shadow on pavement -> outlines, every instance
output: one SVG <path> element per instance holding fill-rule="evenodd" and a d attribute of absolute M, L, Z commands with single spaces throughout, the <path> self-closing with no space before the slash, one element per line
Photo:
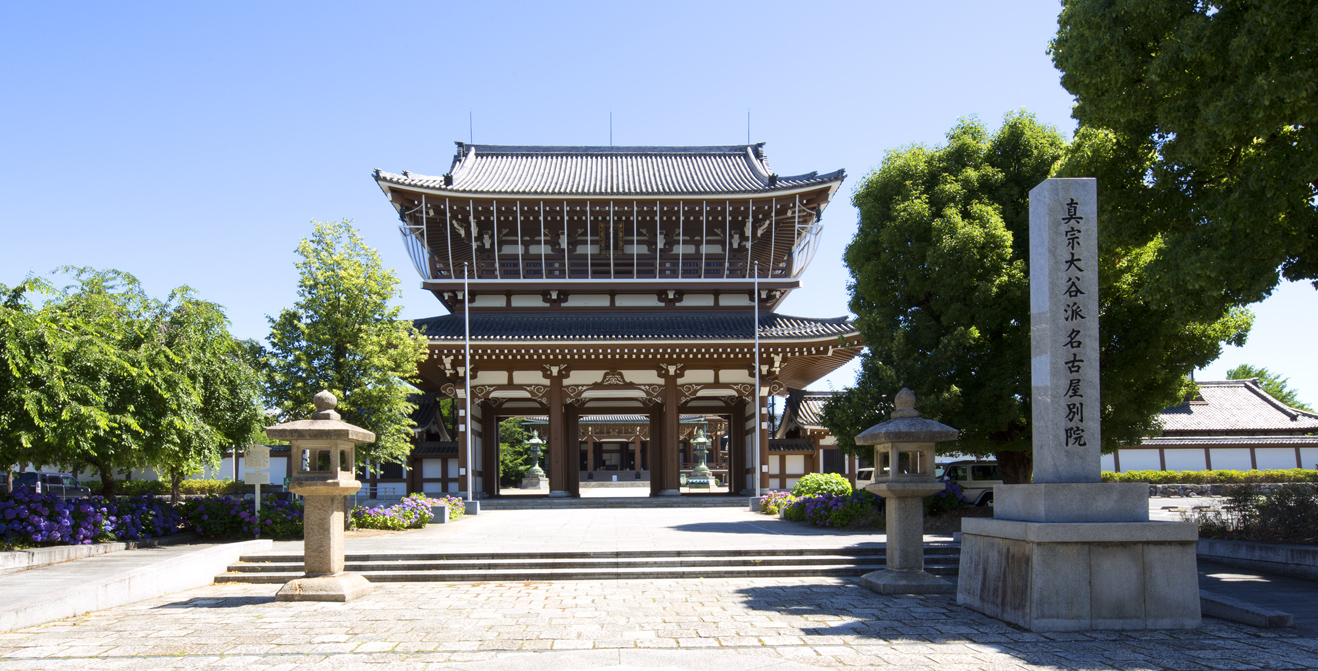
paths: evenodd
<path fill-rule="evenodd" d="M 276 602 L 274 596 L 244 596 L 240 597 L 204 598 L 195 598 L 154 607 L 157 609 L 180 609 L 203 608 L 239 608 L 249 606 L 259 605 Z"/>

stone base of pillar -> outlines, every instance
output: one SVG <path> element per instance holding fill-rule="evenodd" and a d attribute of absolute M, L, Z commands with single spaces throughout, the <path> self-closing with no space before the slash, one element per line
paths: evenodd
<path fill-rule="evenodd" d="M 570 493 L 565 490 L 556 490 L 549 492 L 548 496 L 552 498 L 563 498 L 570 497 Z"/>
<path fill-rule="evenodd" d="M 963 519 L 957 603 L 987 615 L 1037 632 L 1078 631 L 1101 629 L 1186 629 L 1200 627 L 1201 619 L 1195 547 L 1197 524 L 1190 522 L 1125 522 L 1047 523 L 999 519 Z"/>
<path fill-rule="evenodd" d="M 359 574 L 345 572 L 331 575 L 302 577 L 289 582 L 276 593 L 275 600 L 281 602 L 308 601 L 345 602 L 353 600 L 367 594 L 373 589 L 373 585 Z"/>
<path fill-rule="evenodd" d="M 661 490 L 658 494 L 658 496 L 680 496 L 681 494 L 680 490 L 676 489 L 667 489 Z"/>
<path fill-rule="evenodd" d="M 864 574 L 858 579 L 861 585 L 879 594 L 947 594 L 956 593 L 957 585 L 937 577 L 924 571 L 892 570 L 885 569 Z"/>

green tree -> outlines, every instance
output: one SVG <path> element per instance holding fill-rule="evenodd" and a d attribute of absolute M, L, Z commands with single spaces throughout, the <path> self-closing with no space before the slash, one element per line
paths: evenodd
<path fill-rule="evenodd" d="M 267 357 L 267 398 L 289 419 L 307 417 L 314 411 L 311 399 L 317 392 L 328 388 L 339 400 L 337 410 L 344 420 L 375 432 L 377 442 L 357 449 L 357 460 L 402 462 L 411 449 L 413 405 L 407 397 L 416 390 L 405 382 L 415 378 L 419 362 L 426 356 L 426 341 L 410 322 L 399 318 L 401 307 L 388 303 L 400 294 L 395 273 L 382 267 L 377 252 L 365 245 L 350 221 L 314 223 L 314 233 L 298 245 L 299 263 L 298 299 L 294 306 L 269 319 L 271 327 Z"/>
<path fill-rule="evenodd" d="M 500 470 L 499 481 L 502 486 L 515 487 L 519 485 L 524 474 L 531 466 L 529 455 L 525 444 L 526 436 L 523 426 L 523 417 L 511 417 L 499 423 L 499 466 Z"/>
<path fill-rule="evenodd" d="M 1299 400 L 1297 390 L 1288 387 L 1289 379 L 1272 372 L 1266 367 L 1255 367 L 1248 364 L 1242 364 L 1227 372 L 1227 379 L 1234 380 L 1258 379 L 1263 390 L 1278 401 L 1292 408 L 1313 412 L 1313 408 Z"/>
<path fill-rule="evenodd" d="M 1238 307 L 1266 298 L 1281 277 L 1318 282 L 1318 58 L 1318 3 L 1284 0 L 1065 0 L 1050 51 L 1064 87 L 1077 98 L 1073 114 L 1089 138 L 1106 146 L 1110 171 L 1129 173 L 1138 178 L 1101 182 L 1101 194 L 1117 214 L 1104 220 L 1109 234 L 1131 246 L 1155 245 L 1146 271 L 1160 281 L 1144 285 L 1141 292 L 1190 321 L 1213 322 Z"/>
<path fill-rule="evenodd" d="M 173 291 L 168 301 L 156 310 L 157 324 L 150 331 L 156 338 L 154 380 L 141 407 L 145 416 L 147 460 L 169 478 L 172 502 L 177 503 L 181 478 L 202 470 L 203 465 L 219 463 L 223 447 L 243 445 L 261 426 L 264 418 L 260 405 L 260 379 L 244 358 L 244 345 L 228 333 L 229 323 L 219 305 L 197 299 L 188 287 Z"/>
<path fill-rule="evenodd" d="M 997 456 L 1010 482 L 1027 482 L 1031 468 L 1028 266 L 1028 191 L 1055 173 L 1081 175 L 1104 146 L 1087 145 L 1088 152 L 1070 157 L 1068 144 L 1056 129 L 1023 112 L 1008 115 L 995 134 L 973 119 L 958 122 L 942 147 L 913 146 L 890 152 L 853 192 L 853 204 L 861 211 L 858 232 L 843 256 L 852 278 L 850 306 L 867 347 L 856 386 L 835 397 L 825 408 L 824 421 L 845 449 L 857 451 L 851 440 L 859 431 L 886 418 L 890 400 L 902 386 L 915 390 L 922 413 L 963 431 L 956 452 Z M 1218 356 L 1222 341 L 1243 342 L 1250 316 L 1240 310 L 1207 324 L 1182 322 L 1140 294 L 1145 285 L 1156 280 L 1146 272 L 1153 249 L 1119 244 L 1100 227 L 1100 285 L 1102 329 L 1103 447 L 1108 450 L 1157 432 L 1156 413 L 1180 398 L 1187 373 Z M 1104 201 L 1100 197 L 1099 221 L 1107 221 Z"/>
<path fill-rule="evenodd" d="M 219 448 L 245 433 L 259 411 L 250 369 L 225 356 L 233 343 L 220 307 L 196 299 L 188 288 L 179 289 L 165 302 L 149 298 L 130 274 L 81 268 L 63 268 L 74 281 L 59 292 L 47 281 L 30 278 L 12 290 L 4 289 L 5 300 L 0 310 L 0 428 L 4 432 L 0 452 L 6 465 L 25 463 L 59 466 L 74 471 L 90 466 L 99 475 L 105 495 L 116 493 L 115 472 L 151 465 L 176 478 L 197 471 L 203 463 L 218 461 Z"/>

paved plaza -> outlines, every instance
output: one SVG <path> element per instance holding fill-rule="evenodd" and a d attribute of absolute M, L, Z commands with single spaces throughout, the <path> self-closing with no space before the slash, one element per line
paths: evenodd
<path fill-rule="evenodd" d="M 858 668 L 909 669 L 1318 669 L 1318 634 L 1307 628 L 1265 630 L 1208 618 L 1199 630 L 1033 634 L 957 606 L 953 596 L 879 596 L 850 580 L 831 578 L 762 578 L 703 580 L 594 580 L 547 582 L 381 584 L 369 595 L 351 603 L 275 603 L 276 585 L 218 584 L 0 635 L 0 671 L 36 669 L 340 669 L 357 668 L 422 669 L 767 669 Z M 394 536 L 349 539 L 348 552 L 376 549 L 574 549 L 591 544 L 603 549 L 685 546 L 689 548 L 868 544 L 883 537 L 821 530 L 730 509 L 564 510 L 560 511 L 500 511 Z M 1310 599 L 1318 589 L 1293 584 L 1295 599 Z M 276 550 L 296 552 L 300 543 L 276 543 Z"/>

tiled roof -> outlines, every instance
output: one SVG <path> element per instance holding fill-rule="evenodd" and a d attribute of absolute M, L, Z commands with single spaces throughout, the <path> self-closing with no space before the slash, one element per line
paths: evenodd
<path fill-rule="evenodd" d="M 458 443 L 451 441 L 427 441 L 418 443 L 415 445 L 411 453 L 411 457 L 444 456 L 458 456 Z"/>
<path fill-rule="evenodd" d="M 1144 439 L 1139 447 L 1155 448 L 1229 446 L 1258 447 L 1266 446 L 1273 447 L 1318 447 L 1318 436 L 1271 436 L 1246 435 L 1242 436 L 1166 436 Z"/>
<path fill-rule="evenodd" d="M 1257 380 L 1230 380 L 1226 381 L 1201 381 L 1197 383 L 1203 401 L 1192 401 L 1168 408 L 1160 414 L 1164 436 L 1193 434 L 1204 435 L 1249 432 L 1277 435 L 1281 434 L 1318 432 L 1318 414 L 1290 408 L 1275 400 L 1262 389 Z"/>
<path fill-rule="evenodd" d="M 448 176 L 427 176 L 406 172 L 400 175 L 376 170 L 376 180 L 388 184 L 463 193 L 586 195 L 657 195 L 733 193 L 758 194 L 842 181 L 846 174 L 841 170 L 821 175 L 813 172 L 794 176 L 774 176 L 765 159 L 762 144 L 719 146 L 673 147 L 509 146 L 457 143 L 457 152 Z"/>
<path fill-rule="evenodd" d="M 648 424 L 650 420 L 648 416 L 642 415 L 591 415 L 579 417 L 578 424 Z M 679 422 L 683 424 L 699 424 L 707 422 L 703 415 L 680 415 Z M 524 424 L 542 425 L 548 423 L 548 416 L 533 416 L 524 418 Z"/>
<path fill-rule="evenodd" d="M 815 449 L 814 443 L 808 438 L 770 438 L 768 446 L 768 452 L 813 452 Z"/>
<path fill-rule="evenodd" d="M 473 341 L 606 341 L 753 339 L 754 334 L 751 313 L 712 313 L 664 311 L 654 312 L 581 313 L 577 312 L 483 313 L 471 314 L 471 337 Z M 759 322 L 761 339 L 774 340 L 813 338 L 856 334 L 855 325 L 847 318 L 815 319 L 762 312 Z M 459 313 L 415 320 L 416 327 L 432 340 L 461 341 L 464 336 L 463 316 Z"/>
<path fill-rule="evenodd" d="M 827 431 L 821 421 L 824 404 L 832 397 L 834 392 L 828 391 L 816 391 L 790 390 L 785 404 L 781 422 L 777 428 L 775 435 L 783 435 L 795 425 L 808 430 Z"/>

